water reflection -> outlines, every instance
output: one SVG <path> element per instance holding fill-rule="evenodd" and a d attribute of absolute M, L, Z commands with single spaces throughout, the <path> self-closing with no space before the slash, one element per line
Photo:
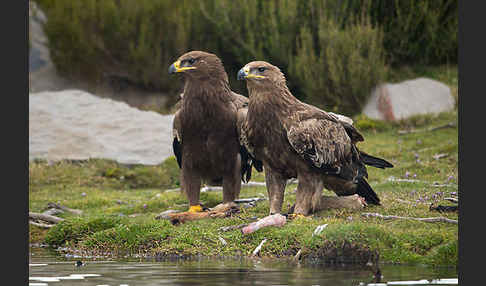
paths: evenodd
<path fill-rule="evenodd" d="M 113 261 L 107 260 L 83 260 L 87 265 L 79 267 L 75 266 L 76 258 L 67 258 L 48 252 L 44 249 L 31 249 L 29 277 L 68 277 L 77 274 L 78 279 L 61 279 L 62 283 L 56 282 L 29 281 L 33 283 L 46 283 L 45 285 L 150 285 L 289 285 L 348 285 L 365 285 L 373 279 L 371 272 L 362 268 L 350 267 L 326 267 L 322 265 L 299 265 L 283 262 L 265 262 L 257 260 L 242 259 L 216 260 L 203 258 L 198 260 L 186 261 L 177 260 L 163 261 L 150 260 L 146 259 L 136 261 L 127 259 Z M 458 277 L 455 268 L 432 269 L 428 267 L 383 265 L 381 268 L 383 276 L 383 281 L 398 281 Z M 79 274 L 97 274 L 101 276 L 79 278 Z"/>

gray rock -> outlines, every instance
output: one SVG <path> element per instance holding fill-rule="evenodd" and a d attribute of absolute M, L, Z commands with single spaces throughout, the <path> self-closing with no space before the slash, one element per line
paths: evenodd
<path fill-rule="evenodd" d="M 367 116 L 373 119 L 386 120 L 390 121 L 404 119 L 414 115 L 444 112 L 452 110 L 455 105 L 455 101 L 448 86 L 438 81 L 426 78 L 419 78 L 410 80 L 395 84 L 386 83 L 381 85 L 374 89 L 370 98 L 364 108 L 363 113 Z"/>
<path fill-rule="evenodd" d="M 90 93 L 79 90 L 66 90 L 62 91 L 33 93 L 29 93 L 29 161 L 37 158 L 52 161 L 56 161 L 64 159 L 75 160 L 85 160 L 91 158 L 102 158 L 111 159 L 124 164 L 133 164 L 156 165 L 172 155 L 172 127 L 173 115 L 163 115 L 150 111 L 144 111 L 131 107 L 125 103 L 106 98 L 100 98 Z"/>

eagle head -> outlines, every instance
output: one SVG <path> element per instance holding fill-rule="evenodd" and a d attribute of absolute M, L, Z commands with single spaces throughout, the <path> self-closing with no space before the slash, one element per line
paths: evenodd
<path fill-rule="evenodd" d="M 228 79 L 222 63 L 220 59 L 215 55 L 207 52 L 199 51 L 191 51 L 186 53 L 181 56 L 171 65 L 168 70 L 169 74 L 180 73 L 195 79 L 204 79 L 216 77 L 222 77 Z"/>
<path fill-rule="evenodd" d="M 254 61 L 247 64 L 241 69 L 239 71 L 237 75 L 237 80 L 246 80 L 248 85 L 259 85 L 278 84 L 285 83 L 285 77 L 279 68 L 267 62 L 263 61 Z"/>

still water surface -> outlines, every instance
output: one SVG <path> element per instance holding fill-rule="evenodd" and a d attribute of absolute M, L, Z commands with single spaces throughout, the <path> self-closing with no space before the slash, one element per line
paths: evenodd
<path fill-rule="evenodd" d="M 104 285 L 118 286 L 122 285 L 192 285 L 308 285 L 351 286 L 366 285 L 371 282 L 373 278 L 371 272 L 362 268 L 351 267 L 328 267 L 321 265 L 293 264 L 281 261 L 264 262 L 259 260 L 243 259 L 216 260 L 206 259 L 187 261 L 159 261 L 147 259 L 138 260 L 130 259 L 110 260 L 102 259 L 94 260 L 82 259 L 86 264 L 80 267 L 75 266 L 76 258 L 67 258 L 41 248 L 30 248 L 29 285 L 65 285 L 69 286 Z M 444 268 L 436 269 L 428 267 L 410 266 L 382 265 L 381 269 L 383 277 L 382 282 L 412 280 L 447 278 L 457 278 L 456 268 Z M 60 277 L 58 281 L 49 281 L 55 277 Z M 82 274 L 92 274 L 82 278 Z M 42 277 L 48 277 L 43 282 Z"/>

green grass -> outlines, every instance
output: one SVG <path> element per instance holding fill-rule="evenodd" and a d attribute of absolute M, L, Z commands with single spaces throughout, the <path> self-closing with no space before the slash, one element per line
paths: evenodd
<path fill-rule="evenodd" d="M 124 254 L 131 253 L 220 256 L 248 256 L 264 238 L 268 239 L 261 251 L 261 255 L 267 257 L 292 257 L 301 248 L 303 258 L 315 255 L 324 247 L 333 247 L 339 250 L 345 242 L 359 247 L 378 251 L 382 262 L 399 263 L 417 263 L 433 265 L 457 265 L 458 226 L 453 224 L 398 220 L 385 220 L 361 217 L 361 212 L 375 212 L 385 215 L 420 217 L 444 216 L 453 219 L 458 219 L 458 213 L 438 213 L 429 211 L 429 203 L 452 204 L 440 199 L 458 191 L 458 128 L 445 128 L 430 132 L 421 132 L 399 135 L 398 131 L 413 127 L 417 131 L 457 121 L 456 111 L 391 124 L 379 122 L 384 128 L 362 130 L 365 140 L 358 146 L 371 154 L 385 158 L 394 164 L 395 168 L 384 170 L 369 167 L 369 181 L 382 200 L 382 206 L 370 206 L 361 211 L 341 210 L 323 211 L 314 215 L 312 219 L 289 221 L 283 228 L 265 228 L 245 237 L 239 231 L 219 232 L 220 227 L 248 222 L 252 217 L 262 217 L 267 215 L 269 210 L 267 201 L 260 202 L 253 208 L 243 208 L 237 217 L 222 219 L 209 219 L 191 222 L 176 226 L 165 220 L 154 220 L 157 214 L 168 209 L 187 210 L 187 200 L 181 193 L 164 191 L 179 186 L 177 165 L 172 157 L 158 166 L 144 166 L 128 167 L 104 160 L 91 160 L 81 163 L 62 162 L 51 164 L 41 161 L 29 162 L 29 210 L 35 212 L 42 212 L 50 201 L 69 207 L 83 210 L 83 215 L 78 217 L 67 213 L 59 215 L 67 220 L 47 232 L 31 226 L 31 242 L 44 242 L 52 245 L 73 247 L 96 253 Z M 201 201 L 210 208 L 222 201 L 222 192 L 207 192 L 201 194 Z M 252 197 L 267 194 L 264 187 L 242 188 L 240 197 Z M 286 188 L 283 211 L 287 213 L 289 205 L 295 202 L 294 184 Z M 315 227 L 325 223 L 329 224 L 320 236 L 311 236 Z M 388 179 L 392 177 L 420 180 L 417 182 L 395 182 Z M 437 160 L 432 155 L 447 152 L 447 157 Z M 264 181 L 264 176 L 255 172 L 253 180 Z M 229 243 L 224 247 L 218 237 L 225 239 Z M 446 186 L 434 187 L 433 182 Z M 324 190 L 323 194 L 330 195 L 330 191 Z"/>

